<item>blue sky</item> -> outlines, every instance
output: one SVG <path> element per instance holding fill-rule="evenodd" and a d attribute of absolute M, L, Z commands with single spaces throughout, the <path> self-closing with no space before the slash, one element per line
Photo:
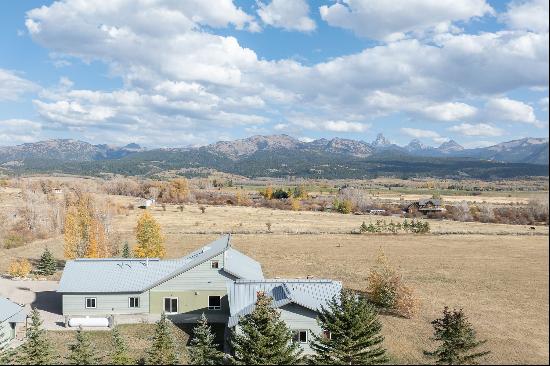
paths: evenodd
<path fill-rule="evenodd" d="M 257 0 L 177 1 L 166 0 L 58 1 L 0 1 L 0 145 L 9 145 L 54 138 L 73 138 L 96 143 L 126 144 L 133 141 L 149 147 L 201 145 L 222 139 L 242 138 L 255 134 L 288 134 L 305 140 L 335 136 L 372 141 L 379 132 L 398 144 L 407 144 L 413 137 L 433 146 L 452 138 L 467 147 L 484 146 L 521 137 L 548 137 L 548 0 L 487 1 L 483 0 L 415 0 L 401 1 L 363 0 Z"/>

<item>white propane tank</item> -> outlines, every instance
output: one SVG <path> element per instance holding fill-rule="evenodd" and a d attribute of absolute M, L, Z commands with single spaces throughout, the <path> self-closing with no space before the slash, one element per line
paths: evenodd
<path fill-rule="evenodd" d="M 109 326 L 109 322 L 108 318 L 94 318 L 87 317 L 83 318 L 71 318 L 68 323 L 70 327 L 80 327 L 78 326 L 87 327 L 107 327 Z"/>

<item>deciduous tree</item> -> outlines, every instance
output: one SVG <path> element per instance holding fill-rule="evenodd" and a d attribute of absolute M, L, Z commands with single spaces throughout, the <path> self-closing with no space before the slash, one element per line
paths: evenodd
<path fill-rule="evenodd" d="M 160 225 L 148 211 L 145 211 L 138 220 L 136 231 L 136 236 L 137 244 L 134 250 L 135 256 L 140 258 L 151 257 L 156 257 L 161 258 L 165 256 L 165 251 L 164 238 L 162 234 Z"/>

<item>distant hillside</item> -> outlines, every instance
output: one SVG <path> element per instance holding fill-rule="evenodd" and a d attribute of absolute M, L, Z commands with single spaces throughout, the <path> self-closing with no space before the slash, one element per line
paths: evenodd
<path fill-rule="evenodd" d="M 415 139 L 403 147 L 391 143 L 380 134 L 372 143 L 342 138 L 320 139 L 305 143 L 287 135 L 258 136 L 232 141 L 223 141 L 197 148 L 171 148 L 147 150 L 135 144 L 118 147 L 106 145 L 93 145 L 85 142 L 70 140 L 53 140 L 29 144 L 0 148 L 0 167 L 9 172 L 18 173 L 41 172 L 55 172 L 88 175 L 99 175 L 105 173 L 152 176 L 166 170 L 183 170 L 188 171 L 192 168 L 207 168 L 251 177 L 266 176 L 278 177 L 291 176 L 326 178 L 370 178 L 380 176 L 416 177 L 423 176 L 446 177 L 468 177 L 484 179 L 526 176 L 548 176 L 548 139 L 530 138 L 512 141 L 485 148 L 465 149 L 454 141 L 448 141 L 437 147 L 430 147 Z"/>

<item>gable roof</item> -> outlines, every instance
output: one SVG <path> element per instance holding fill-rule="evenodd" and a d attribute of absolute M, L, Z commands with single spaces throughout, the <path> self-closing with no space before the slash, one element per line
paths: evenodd
<path fill-rule="evenodd" d="M 288 304 L 293 303 L 317 312 L 329 302 L 332 298 L 340 293 L 342 286 L 341 282 L 321 279 L 267 279 L 265 280 L 238 280 L 234 283 L 228 284 L 228 294 L 230 310 L 230 315 L 228 326 L 232 327 L 236 326 L 240 317 L 249 314 L 254 310 L 258 292 L 264 292 L 273 299 L 271 307 L 279 308 Z"/>
<path fill-rule="evenodd" d="M 253 280 L 253 279 L 258 280 L 264 279 L 263 272 L 260 263 L 238 251 L 235 249 L 230 247 L 225 251 L 224 256 L 224 271 L 238 278 L 242 279 Z"/>
<path fill-rule="evenodd" d="M 24 307 L 11 301 L 4 297 L 0 297 L 0 323 L 1 323 L 9 319 L 12 322 L 22 322 L 25 320 L 25 316 Z"/>
<path fill-rule="evenodd" d="M 141 293 L 185 272 L 226 251 L 231 250 L 229 257 L 229 267 L 236 273 L 231 273 L 238 277 L 258 274 L 257 262 L 236 251 L 230 247 L 230 235 L 225 235 L 192 253 L 179 259 L 167 260 L 136 258 L 129 259 L 125 258 L 78 259 L 67 262 L 57 291 L 63 293 Z M 241 269 L 241 265 L 245 267 L 250 262 L 255 269 Z M 259 266 L 259 273 L 264 277 Z"/>

